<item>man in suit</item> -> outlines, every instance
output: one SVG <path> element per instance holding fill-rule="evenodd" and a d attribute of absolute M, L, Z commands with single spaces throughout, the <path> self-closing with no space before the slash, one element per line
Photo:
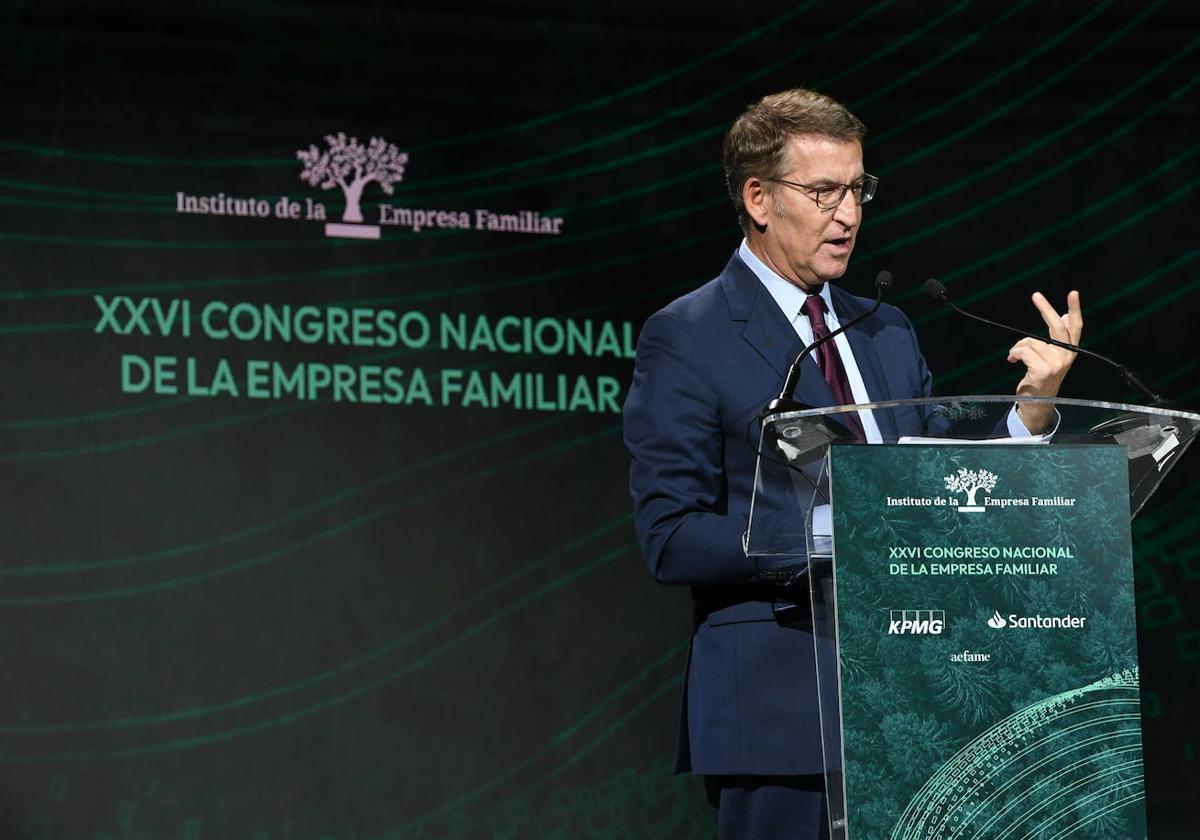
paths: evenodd
<path fill-rule="evenodd" d="M 624 408 L 624 440 L 632 456 L 631 481 L 639 539 L 648 566 L 658 582 L 691 586 L 695 617 L 683 698 L 678 769 L 702 774 L 717 816 L 719 838 L 778 840 L 827 837 L 812 635 L 803 629 L 807 598 L 801 564 L 762 570 L 742 550 L 754 482 L 756 453 L 746 437 L 751 420 L 779 390 L 788 367 L 807 344 L 870 308 L 871 303 L 828 284 L 844 275 L 860 229 L 863 205 L 874 196 L 877 181 L 863 170 L 863 124 L 838 102 L 810 90 L 791 90 L 763 98 L 738 118 L 725 138 L 724 159 L 728 189 L 746 238 L 717 278 L 666 306 L 647 321 L 639 338 L 633 383 Z M 909 321 L 899 310 L 888 305 L 832 342 L 834 352 L 806 360 L 796 398 L 812 406 L 929 396 L 932 381 Z M 1008 361 L 1026 365 L 1017 395 L 1055 396 L 1074 354 L 1027 338 L 1011 348 Z M 846 414 L 852 435 L 867 442 L 923 431 L 915 413 L 909 421 L 886 412 Z M 1078 293 L 1069 294 L 1067 314 L 1060 316 L 1039 293 L 1033 299 L 1054 337 L 1077 344 L 1082 326 Z M 1014 434 L 1041 433 L 1053 418 L 1046 406 L 1022 403 L 1012 410 L 1008 425 Z"/>

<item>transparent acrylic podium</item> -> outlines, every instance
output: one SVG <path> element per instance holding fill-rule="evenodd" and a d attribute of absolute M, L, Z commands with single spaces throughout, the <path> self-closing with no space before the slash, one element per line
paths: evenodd
<path fill-rule="evenodd" d="M 793 411 L 767 416 L 760 431 L 755 490 L 744 548 L 748 557 L 762 573 L 805 567 L 816 651 L 818 699 L 832 840 L 864 840 L 847 817 L 838 618 L 835 538 L 830 500 L 830 457 L 834 446 L 858 446 L 840 421 L 848 411 L 870 410 L 880 430 L 883 446 L 923 445 L 932 454 L 940 444 L 990 446 L 999 443 L 1042 449 L 1082 444 L 1123 447 L 1128 473 L 1130 519 L 1136 516 L 1194 440 L 1200 428 L 1200 413 L 1179 409 L 1071 399 L 1035 399 L 1022 402 L 1054 405 L 1056 416 L 1051 435 L 1013 438 L 1010 416 L 1015 404 L 1012 394 L 929 398 Z M 805 585 L 802 577 L 794 586 L 799 600 Z"/>

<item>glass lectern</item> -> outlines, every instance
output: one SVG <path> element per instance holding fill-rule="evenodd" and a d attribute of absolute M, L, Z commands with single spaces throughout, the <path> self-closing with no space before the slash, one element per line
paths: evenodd
<path fill-rule="evenodd" d="M 1013 396 L 931 398 L 784 412 L 765 417 L 760 434 L 755 491 L 744 549 L 761 572 L 797 571 L 795 590 L 808 588 L 832 838 L 913 840 L 1011 836 L 1140 837 L 1145 834 L 1135 628 L 1129 526 L 1196 437 L 1200 414 L 1186 410 L 1069 399 L 1027 401 L 1053 404 L 1056 418 L 1048 435 L 1013 436 Z M 851 411 L 870 411 L 883 439 L 878 447 L 853 443 L 839 418 Z"/>

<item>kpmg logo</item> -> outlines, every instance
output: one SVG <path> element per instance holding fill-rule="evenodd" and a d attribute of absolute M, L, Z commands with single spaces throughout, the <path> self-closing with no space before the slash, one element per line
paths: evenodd
<path fill-rule="evenodd" d="M 220 191 L 208 194 L 175 193 L 177 214 L 275 219 L 324 223 L 325 236 L 378 240 L 383 227 L 403 227 L 416 234 L 433 229 L 449 229 L 537 235 L 562 235 L 565 219 L 561 216 L 544 216 L 537 210 L 499 210 L 477 207 L 469 208 L 405 207 L 379 202 L 377 219 L 367 221 L 362 204 L 365 191 L 374 183 L 387 197 L 394 194 L 396 185 L 405 179 L 410 156 L 382 137 L 372 136 L 365 145 L 356 137 L 340 132 L 324 136 L 324 149 L 314 144 L 294 152 L 301 165 L 300 181 L 326 191 L 340 188 L 344 204 L 340 222 L 328 220 L 325 204 L 308 196 L 299 201 L 283 194 L 274 200 L 257 195 L 237 196 Z"/>
<path fill-rule="evenodd" d="M 1038 614 L 1031 616 L 1023 616 L 1016 614 L 1010 614 L 1006 617 L 1001 615 L 998 610 L 994 610 L 993 616 L 987 620 L 988 626 L 994 629 L 1086 629 L 1088 618 L 1084 616 L 1075 616 L 1068 614 L 1060 616 L 1045 616 Z"/>
<path fill-rule="evenodd" d="M 998 479 L 997 475 L 985 469 L 971 470 L 960 468 L 955 474 L 944 477 L 946 488 L 952 492 L 966 495 L 966 504 L 957 506 L 958 513 L 970 513 L 983 512 L 985 508 L 977 503 L 976 494 L 981 490 L 989 494 L 996 486 Z"/>
<path fill-rule="evenodd" d="M 889 621 L 887 631 L 888 635 L 941 635 L 946 627 L 945 613 L 941 610 L 890 610 Z"/>

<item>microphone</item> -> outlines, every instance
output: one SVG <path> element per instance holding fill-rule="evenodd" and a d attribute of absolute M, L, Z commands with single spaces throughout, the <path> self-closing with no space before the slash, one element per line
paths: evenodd
<path fill-rule="evenodd" d="M 1097 359 L 1115 368 L 1122 381 L 1149 397 L 1151 405 L 1160 405 L 1164 402 L 1162 397 L 1142 382 L 1132 370 L 1107 357 L 1095 352 L 1067 342 L 1060 341 L 1050 337 L 1036 335 L 1018 328 L 996 322 L 968 312 L 950 301 L 946 287 L 936 279 L 931 278 L 925 281 L 924 290 L 927 296 L 947 306 L 962 315 L 977 321 Z"/>
<path fill-rule="evenodd" d="M 810 407 L 795 400 L 794 394 L 800 378 L 802 362 L 824 343 L 832 340 L 851 327 L 874 314 L 880 307 L 883 297 L 890 289 L 892 282 L 892 273 L 884 269 L 878 273 L 875 280 L 876 298 L 871 309 L 810 344 L 801 352 L 790 367 L 779 396 L 771 401 L 763 411 L 762 416 L 788 411 L 803 410 Z"/>

